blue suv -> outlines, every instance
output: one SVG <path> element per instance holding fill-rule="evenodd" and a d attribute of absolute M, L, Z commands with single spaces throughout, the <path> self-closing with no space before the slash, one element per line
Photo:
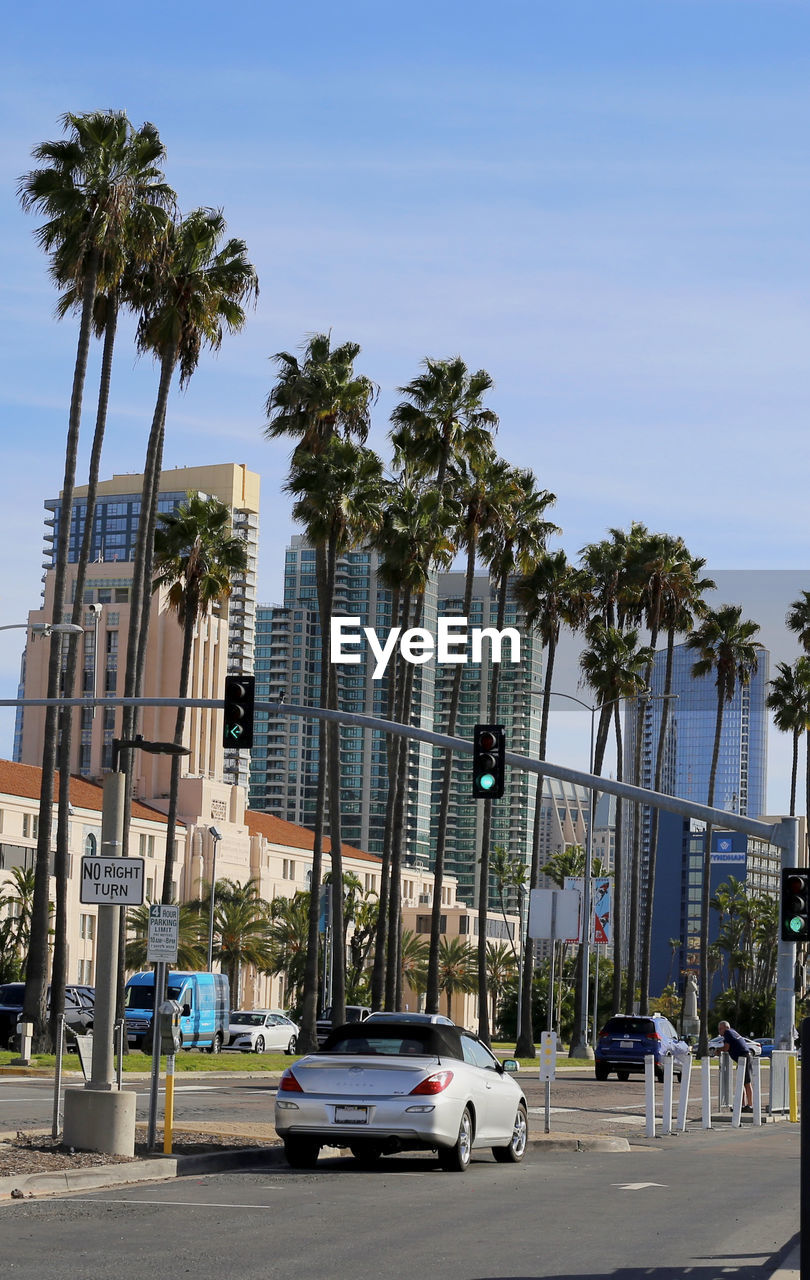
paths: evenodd
<path fill-rule="evenodd" d="M 682 1061 L 691 1053 L 688 1044 L 679 1037 L 674 1027 L 662 1014 L 646 1015 L 616 1015 L 610 1018 L 599 1033 L 595 1049 L 595 1075 L 597 1080 L 606 1080 L 613 1070 L 620 1081 L 628 1080 L 630 1072 L 644 1072 L 645 1057 L 651 1054 L 654 1058 L 656 1079 L 663 1080 L 663 1060 L 668 1053 L 675 1057 L 675 1075 L 680 1077 Z"/>

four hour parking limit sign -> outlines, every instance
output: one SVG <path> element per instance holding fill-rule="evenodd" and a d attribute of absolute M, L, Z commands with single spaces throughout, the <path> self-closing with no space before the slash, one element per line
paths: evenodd
<path fill-rule="evenodd" d="M 80 900 L 81 904 L 94 904 L 112 906 L 130 906 L 143 904 L 144 898 L 144 860 L 140 858 L 109 857 L 94 855 L 81 857 Z"/>
<path fill-rule="evenodd" d="M 149 907 L 149 921 L 147 951 L 147 962 L 177 963 L 179 924 L 179 905 L 154 904 Z"/>

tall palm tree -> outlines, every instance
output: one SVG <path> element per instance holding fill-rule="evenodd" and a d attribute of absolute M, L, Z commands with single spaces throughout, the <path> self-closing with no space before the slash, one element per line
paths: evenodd
<path fill-rule="evenodd" d="M 779 731 L 792 733 L 792 762 L 789 816 L 795 815 L 798 768 L 799 741 L 810 724 L 810 659 L 802 655 L 792 665 L 781 661 L 776 667 L 777 675 L 770 682 L 771 691 L 767 698 L 767 704 L 774 714 L 774 723 Z"/>
<path fill-rule="evenodd" d="M 724 605 L 706 612 L 698 628 L 688 635 L 685 645 L 699 655 L 692 666 L 692 677 L 702 678 L 714 673 L 717 696 L 714 740 L 708 787 L 707 806 L 713 807 L 724 712 L 727 703 L 732 701 L 738 685 L 747 685 L 757 670 L 759 645 L 755 638 L 760 628 L 755 622 L 743 619 L 741 606 Z M 701 906 L 700 968 L 701 986 L 700 1027 L 698 1052 L 702 1057 L 708 1052 L 709 976 L 708 972 L 709 920 L 712 824 L 707 822 L 704 852 Z"/>
<path fill-rule="evenodd" d="M 270 439 L 288 438 L 294 441 L 293 465 L 323 451 L 337 435 L 363 442 L 369 431 L 372 405 L 378 392 L 371 380 L 353 368 L 361 347 L 350 341 L 333 348 L 330 334 L 316 334 L 308 340 L 301 360 L 287 352 L 278 352 L 274 358 L 280 373 L 266 401 L 267 426 L 264 434 Z M 316 803 L 306 968 L 303 992 L 299 1048 L 305 1053 L 317 1049 L 316 1019 L 317 1015 L 319 942 L 318 928 L 320 908 L 318 890 L 321 883 L 326 792 L 327 722 L 319 721 L 319 765 Z M 320 625 L 322 650 L 320 706 L 329 706 L 329 666 L 326 649 L 328 629 L 323 618 Z M 316 575 L 320 586 L 327 584 L 326 547 L 316 547 Z"/>
<path fill-rule="evenodd" d="M 678 553 L 688 566 L 686 571 L 672 574 L 662 595 L 660 610 L 660 624 L 667 634 L 665 670 L 653 785 L 654 791 L 661 792 L 670 713 L 674 663 L 674 651 L 676 635 L 685 633 L 693 628 L 695 619 L 703 615 L 707 607 L 704 598 L 704 593 L 715 588 L 715 581 L 701 576 L 705 561 L 692 555 L 685 549 Z M 646 894 L 647 908 L 642 927 L 640 984 L 641 990 L 641 1012 L 649 1012 L 653 917 L 660 810 L 655 806 L 651 812 L 649 847 L 646 875 Z"/>
<path fill-rule="evenodd" d="M 367 542 L 382 522 L 383 472 L 379 456 L 350 439 L 334 437 L 316 453 L 297 450 L 285 489 L 294 496 L 293 518 L 305 525 L 307 536 L 316 550 L 316 575 L 322 643 L 322 661 L 327 670 L 326 691 L 328 708 L 338 710 L 337 670 L 332 660 L 331 629 L 338 557 L 357 545 Z M 340 817 L 340 728 L 337 721 L 329 722 L 327 734 L 327 754 L 332 900 L 332 1016 L 336 1026 L 343 1020 L 345 1009 L 345 946 L 341 822 Z"/>
<path fill-rule="evenodd" d="M 395 462 L 405 466 L 411 476 L 431 481 L 436 492 L 444 494 L 448 478 L 452 476 L 451 489 L 463 488 L 463 515 L 458 539 L 467 552 L 464 617 L 471 603 L 478 531 L 487 518 L 487 489 L 483 478 L 494 460 L 492 437 L 498 426 L 498 415 L 484 405 L 484 397 L 493 387 L 492 379 L 484 369 L 471 374 L 462 358 L 443 360 L 425 359 L 424 372 L 399 391 L 407 398 L 395 407 L 391 417 Z M 436 1012 L 439 1006 L 438 968 L 442 891 L 452 775 L 452 751 L 442 756 L 442 785 L 434 854 L 433 892 L 426 1000 L 427 1011 Z M 446 734 L 455 735 L 462 675 L 460 665 L 454 673 Z"/>
<path fill-rule="evenodd" d="M 81 414 L 96 295 L 99 290 L 119 282 L 127 252 L 127 229 L 137 190 L 151 187 L 151 204 L 162 209 L 174 199 L 158 167 L 164 153 L 156 129 L 147 123 L 136 134 L 123 112 L 94 112 L 83 114 L 66 113 L 61 121 L 68 136 L 38 145 L 31 154 L 41 166 L 22 176 L 17 189 L 24 209 L 42 214 L 46 219 L 35 236 L 50 258 L 50 272 L 58 287 L 80 301 L 80 324 L 69 413 L 60 515 L 55 552 L 53 621 L 62 621 Z M 49 864 L 57 745 L 57 710 L 49 706 L 45 722 L 35 896 L 26 985 L 25 1018 L 34 1023 L 34 1048 L 44 1048 L 46 1010 Z M 62 653 L 61 636 L 51 640 L 46 696 L 53 699 L 59 695 Z M 60 938 L 58 958 L 52 981 L 52 1016 L 54 1024 L 64 1005 L 64 942 Z M 59 933 L 64 934 L 66 865 L 64 856 L 58 869 Z"/>
<path fill-rule="evenodd" d="M 145 264 L 131 288 L 133 302 L 140 314 L 136 339 L 139 351 L 154 355 L 160 370 L 158 390 L 147 447 L 132 583 L 124 689 L 125 697 L 137 696 L 142 688 L 148 638 L 155 535 L 166 417 L 170 388 L 177 372 L 181 389 L 188 384 L 197 366 L 203 347 L 219 350 L 225 331 L 236 333 L 245 323 L 245 305 L 256 299 L 258 288 L 256 273 L 248 258 L 244 242 L 234 238 L 225 240 L 226 224 L 221 211 L 199 208 L 169 227 L 160 254 Z M 125 708 L 122 719 L 123 740 L 133 738 L 137 722 L 136 710 Z M 131 752 L 122 752 L 122 767 L 132 777 Z"/>
<path fill-rule="evenodd" d="M 614 721 L 617 750 L 617 777 L 621 774 L 623 759 L 620 702 L 639 693 L 645 686 L 645 674 L 650 654 L 649 646 L 640 646 L 638 630 L 634 629 L 623 632 L 595 617 L 585 630 L 589 646 L 580 656 L 580 667 L 585 683 L 593 690 L 602 709 L 595 747 L 594 774 L 601 774 L 610 718 Z M 624 945 L 623 912 L 625 873 L 621 835 L 621 807 L 617 799 L 614 870 L 613 948 L 614 952 L 614 1012 L 618 1012 L 621 1002 L 622 960 Z M 576 1025 L 580 1025 L 580 1002 L 584 997 L 588 975 L 578 971 Z M 584 964 L 584 947 L 580 953 Z"/>
<path fill-rule="evenodd" d="M 805 656 L 810 657 L 810 591 L 802 591 L 798 599 L 790 605 L 786 618 L 787 627 L 796 634 Z M 806 751 L 805 798 L 805 811 L 810 819 L 810 722 L 806 724 L 805 741 Z M 810 829 L 806 836 L 806 848 L 810 848 Z"/>
<path fill-rule="evenodd" d="M 231 595 L 233 573 L 246 571 L 247 551 L 244 538 L 233 534 L 231 508 L 215 498 L 189 492 L 176 513 L 161 513 L 155 535 L 154 561 L 156 570 L 153 589 L 166 588 L 168 606 L 176 613 L 184 634 L 179 676 L 178 698 L 187 698 L 194 634 L 199 622 Z M 170 904 L 175 866 L 175 840 L 180 772 L 180 755 L 172 755 L 162 901 Z M 183 744 L 187 708 L 178 705 L 173 742 L 179 746 Z"/>
<path fill-rule="evenodd" d="M 529 470 L 513 468 L 503 474 L 503 501 L 498 502 L 498 521 L 481 534 L 481 556 L 488 565 L 497 595 L 497 630 L 504 629 L 507 597 L 514 574 L 528 572 L 545 549 L 547 537 L 562 530 L 545 518 L 546 510 L 555 503 L 557 497 L 546 490 L 538 490 L 534 474 Z M 486 957 L 491 819 L 491 802 L 485 800 L 480 854 L 478 968 L 479 1035 L 487 1045 L 490 1039 L 487 992 Z M 493 664 L 490 679 L 489 717 L 492 724 L 498 722 L 499 664 Z"/>
<path fill-rule="evenodd" d="M 497 1021 L 497 1013 L 499 1001 L 503 999 L 507 986 L 514 982 L 518 964 L 517 958 L 512 949 L 503 943 L 487 943 L 487 981 L 492 1003 L 491 1012 L 491 1020 L 494 1027 Z"/>
<path fill-rule="evenodd" d="M 546 657 L 538 755 L 541 760 L 546 758 L 548 731 L 556 652 L 563 622 L 576 629 L 584 624 L 591 603 L 590 578 L 584 571 L 575 569 L 569 564 L 563 551 L 542 553 L 530 573 L 519 577 L 515 584 L 515 595 L 524 608 L 527 626 L 537 633 L 545 650 Z M 532 1020 L 532 981 L 534 965 L 534 949 L 529 933 L 527 920 L 523 954 L 522 1006 L 519 1012 L 516 1053 L 521 1056 L 534 1056 L 535 1050 Z M 531 863 L 529 878 L 530 890 L 539 888 L 541 871 L 541 826 L 545 777 L 540 773 L 536 778 Z"/>
<path fill-rule="evenodd" d="M 265 971 L 274 976 L 283 975 L 286 999 L 291 1006 L 297 1006 L 303 987 L 306 963 L 310 892 L 298 890 L 292 898 L 280 897 L 274 898 L 270 905 L 267 935 L 272 956 Z"/>

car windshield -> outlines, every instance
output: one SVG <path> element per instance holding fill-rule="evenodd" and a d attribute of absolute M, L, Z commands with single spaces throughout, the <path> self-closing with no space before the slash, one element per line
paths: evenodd
<path fill-rule="evenodd" d="M 230 1025 L 255 1026 L 263 1026 L 265 1014 L 254 1012 L 237 1012 L 231 1014 L 230 1021 Z"/>
<path fill-rule="evenodd" d="M 651 1019 L 644 1017 L 621 1016 L 612 1018 L 606 1023 L 601 1034 L 614 1035 L 645 1036 L 655 1031 L 655 1026 Z"/>

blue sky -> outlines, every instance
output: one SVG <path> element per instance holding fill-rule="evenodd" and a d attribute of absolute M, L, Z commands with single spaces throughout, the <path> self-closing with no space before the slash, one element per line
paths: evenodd
<path fill-rule="evenodd" d="M 19 6 L 4 19 L 0 204 L 2 467 L 0 478 L 1 622 L 22 622 L 40 591 L 43 500 L 59 491 L 76 326 L 53 321 L 54 294 L 15 190 L 37 141 L 58 136 L 60 113 L 115 106 L 157 125 L 168 148 L 167 174 L 185 211 L 199 204 L 223 207 L 231 233 L 246 239 L 262 290 L 244 333 L 226 340 L 218 357 L 205 355 L 187 393 L 172 396 L 164 463 L 245 462 L 263 475 L 261 598 L 280 596 L 280 552 L 291 529 L 286 500 L 279 500 L 288 451 L 262 440 L 263 403 L 272 382 L 271 355 L 324 328 L 362 344 L 360 367 L 382 387 L 372 442 L 385 451 L 387 413 L 423 357 L 457 355 L 493 374 L 503 456 L 530 467 L 558 499 L 555 512 L 568 553 L 635 519 L 680 535 L 717 570 L 799 570 L 807 566 L 805 469 L 810 321 L 808 295 L 810 10 L 787 0 L 537 0 L 533 3 L 285 4 L 140 4 L 136 11 L 92 4 Z M 126 325 L 119 344 L 103 473 L 140 470 L 157 379 L 150 362 L 136 360 Z M 13 632 L 0 644 L 0 686 L 13 697 L 21 647 Z M 11 751 L 6 716 L 0 754 Z"/>

